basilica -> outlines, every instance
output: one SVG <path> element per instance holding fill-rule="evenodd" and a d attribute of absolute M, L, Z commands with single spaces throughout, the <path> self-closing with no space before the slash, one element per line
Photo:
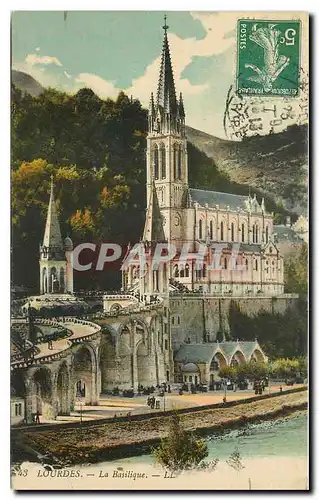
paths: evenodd
<path fill-rule="evenodd" d="M 166 24 L 165 27 L 161 63 L 156 98 L 151 94 L 149 110 L 147 146 L 147 184 L 146 188 L 148 204 L 145 227 L 142 241 L 148 247 L 149 260 L 155 243 L 167 242 L 176 248 L 175 258 L 158 270 L 151 272 L 150 265 L 140 278 L 137 266 L 133 262 L 131 268 L 125 273 L 124 280 L 125 289 L 130 290 L 140 288 L 142 294 L 155 292 L 162 293 L 181 288 L 192 292 L 199 291 L 214 296 L 259 297 L 274 297 L 284 293 L 283 262 L 273 238 L 273 215 L 267 211 L 264 200 L 259 201 L 255 197 L 191 188 L 188 182 L 187 140 L 185 133 L 185 112 L 182 94 L 177 98 L 176 94 Z M 186 247 L 194 258 L 181 259 L 181 253 Z M 204 259 L 200 262 L 196 255 L 203 251 L 205 246 Z"/>
<path fill-rule="evenodd" d="M 151 95 L 148 119 L 147 154 L 147 204 L 145 226 L 138 245 L 143 248 L 145 259 L 143 265 L 129 249 L 126 265 L 122 267 L 122 289 L 117 293 L 106 292 L 90 306 L 90 293 L 83 297 L 74 290 L 72 261 L 73 243 L 69 237 L 62 238 L 57 213 L 52 179 L 44 238 L 40 245 L 40 295 L 12 302 L 11 362 L 13 403 L 16 423 L 30 420 L 37 411 L 46 412 L 49 420 L 61 415 L 68 415 L 74 409 L 79 393 L 86 404 L 98 405 L 100 394 L 110 391 L 132 389 L 136 392 L 142 386 L 158 386 L 164 382 L 175 383 L 213 384 L 221 367 L 251 361 L 268 361 L 257 339 L 246 342 L 239 340 L 229 321 L 231 308 L 235 306 L 247 315 L 254 315 L 261 311 L 284 313 L 294 302 L 296 295 L 284 293 L 283 262 L 274 238 L 273 215 L 267 211 L 264 200 L 253 197 L 190 188 L 188 180 L 187 142 L 185 132 L 185 109 L 182 95 L 176 96 L 166 23 L 157 91 L 155 96 Z M 158 248 L 174 248 L 174 253 L 154 267 L 153 262 Z"/>

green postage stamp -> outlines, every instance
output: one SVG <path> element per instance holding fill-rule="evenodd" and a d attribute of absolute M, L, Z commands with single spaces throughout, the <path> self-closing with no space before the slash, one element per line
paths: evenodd
<path fill-rule="evenodd" d="M 271 20 L 242 19 L 237 22 L 237 95 L 256 95 L 287 96 L 292 97 L 298 95 L 300 64 L 300 21 L 296 20 Z"/>

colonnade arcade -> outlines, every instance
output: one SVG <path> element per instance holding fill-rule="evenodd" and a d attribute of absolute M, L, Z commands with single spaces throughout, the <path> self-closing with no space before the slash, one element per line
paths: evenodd
<path fill-rule="evenodd" d="M 28 423 L 32 422 L 37 412 L 47 421 L 56 419 L 57 415 L 67 415 L 80 405 L 98 405 L 100 393 L 110 392 L 116 387 L 123 389 L 133 389 L 136 393 L 140 385 L 147 387 L 156 385 L 164 381 L 163 354 L 164 345 L 161 318 L 157 315 L 152 317 L 146 322 L 141 318 L 129 319 L 117 325 L 104 325 L 98 337 L 90 341 L 81 341 L 73 346 L 69 352 L 59 359 L 25 368 L 18 368 L 13 370 L 11 383 L 14 394 L 24 398 L 26 402 L 26 418 Z"/>

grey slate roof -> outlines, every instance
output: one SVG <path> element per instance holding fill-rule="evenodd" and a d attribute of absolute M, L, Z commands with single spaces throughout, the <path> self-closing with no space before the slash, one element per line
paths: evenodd
<path fill-rule="evenodd" d="M 223 353 L 229 362 L 231 358 L 238 348 L 242 351 L 247 360 L 248 360 L 251 355 L 256 348 L 260 349 L 262 351 L 257 341 L 244 341 L 242 342 L 233 341 L 195 344 L 182 344 L 175 356 L 175 361 L 181 362 L 185 364 L 188 363 L 198 363 L 196 362 L 206 363 L 210 362 L 216 352 L 220 349 Z"/>
<path fill-rule="evenodd" d="M 293 243 L 303 243 L 303 240 L 299 236 L 290 226 L 282 225 L 274 225 L 273 229 L 273 233 L 276 241 L 280 243 L 281 242 L 285 242 L 287 241 Z"/>
<path fill-rule="evenodd" d="M 220 208 L 225 209 L 229 206 L 233 210 L 237 210 L 238 207 L 243 209 L 247 209 L 248 196 L 239 195 L 235 194 L 225 193 L 214 191 L 205 190 L 190 188 L 190 196 L 192 203 L 196 202 L 203 206 L 206 204 L 211 208 L 215 206 L 215 205 L 219 205 Z"/>

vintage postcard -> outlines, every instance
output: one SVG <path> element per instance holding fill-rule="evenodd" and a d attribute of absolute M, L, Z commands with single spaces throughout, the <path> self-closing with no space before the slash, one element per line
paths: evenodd
<path fill-rule="evenodd" d="M 308 274 L 308 13 L 301 12 L 213 12 L 17 11 L 12 13 L 11 174 L 12 229 L 11 294 L 11 482 L 14 490 L 308 490 Z"/>

